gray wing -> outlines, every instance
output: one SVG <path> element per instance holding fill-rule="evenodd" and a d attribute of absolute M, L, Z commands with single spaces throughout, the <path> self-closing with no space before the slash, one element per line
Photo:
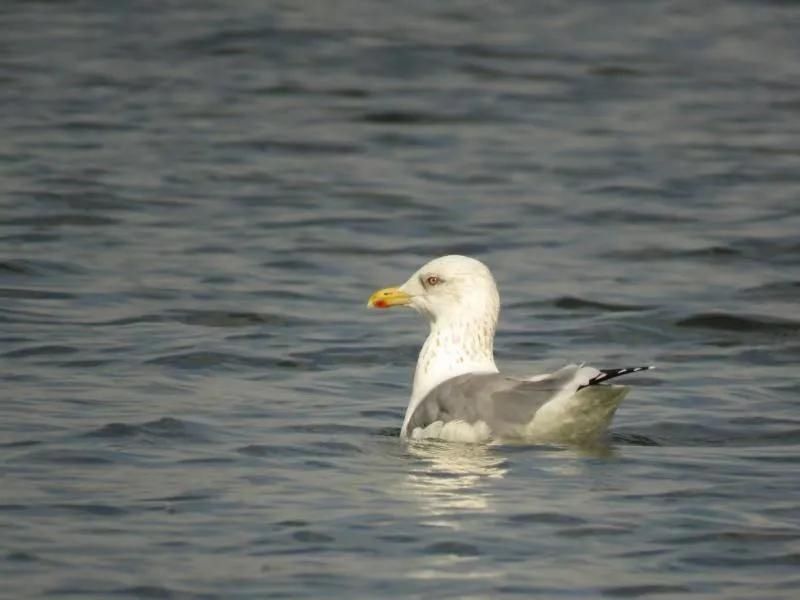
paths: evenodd
<path fill-rule="evenodd" d="M 478 421 L 486 422 L 494 437 L 515 437 L 523 435 L 525 426 L 530 423 L 538 409 L 571 384 L 577 388 L 575 381 L 579 366 L 570 365 L 538 381 L 521 380 L 498 374 L 466 374 L 449 379 L 432 390 L 415 409 L 408 423 L 406 431 L 410 434 L 417 427 L 423 428 L 437 421 L 447 422 L 457 420 L 472 424 Z"/>

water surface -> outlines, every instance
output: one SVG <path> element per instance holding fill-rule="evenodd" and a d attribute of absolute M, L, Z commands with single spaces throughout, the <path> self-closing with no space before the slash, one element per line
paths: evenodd
<path fill-rule="evenodd" d="M 0 596 L 11 598 L 163 598 L 590 597 L 795 598 L 800 580 L 799 468 L 800 250 L 800 7 L 790 2 L 540 3 L 174 2 L 161 3 L 11 2 L 0 11 L 0 389 Z M 404 444 L 397 438 L 425 325 L 409 312 L 366 312 L 365 300 L 375 288 L 401 282 L 423 262 L 452 251 L 477 256 L 494 270 L 504 305 L 496 348 L 501 367 L 516 373 L 539 372 L 578 360 L 610 368 L 654 362 L 659 370 L 629 379 L 634 389 L 618 413 L 607 448 Z"/>

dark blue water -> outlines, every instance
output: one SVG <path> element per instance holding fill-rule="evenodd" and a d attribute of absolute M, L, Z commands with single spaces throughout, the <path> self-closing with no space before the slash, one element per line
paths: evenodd
<path fill-rule="evenodd" d="M 2 598 L 595 598 L 796 598 L 800 579 L 800 313 L 800 5 L 789 2 L 538 3 L 420 2 L 7 2 L 0 7 L 0 590 Z M 455 252 L 476 256 L 493 268 L 505 306 L 496 347 L 502 369 L 530 374 L 579 360 L 605 367 L 655 363 L 659 370 L 629 381 L 635 387 L 618 413 L 608 448 L 404 444 L 397 438 L 425 325 L 409 312 L 367 312 L 364 301 L 375 288 L 399 283 L 434 256 Z"/>

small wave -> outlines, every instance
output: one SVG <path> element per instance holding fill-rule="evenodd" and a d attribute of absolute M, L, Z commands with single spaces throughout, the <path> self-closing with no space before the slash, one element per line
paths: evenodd
<path fill-rule="evenodd" d="M 148 313 L 92 323 L 95 326 L 119 326 L 143 323 L 174 322 L 208 327 L 235 328 L 268 325 L 272 327 L 285 327 L 296 326 L 305 322 L 298 318 L 269 313 L 217 310 L 171 310 L 163 313 Z"/>
<path fill-rule="evenodd" d="M 586 523 L 585 519 L 571 515 L 554 512 L 532 512 L 530 513 L 520 513 L 512 515 L 508 518 L 509 522 L 516 526 L 523 524 L 567 525 L 582 525 Z"/>
<path fill-rule="evenodd" d="M 679 585 L 645 584 L 641 585 L 634 585 L 605 587 L 600 590 L 603 595 L 618 598 L 632 598 L 647 597 L 657 594 L 684 594 L 691 593 L 692 589 L 688 587 Z"/>
<path fill-rule="evenodd" d="M 0 297 L 8 298 L 31 299 L 44 299 L 63 300 L 76 298 L 74 294 L 63 292 L 49 290 L 25 288 L 0 288 Z"/>
<path fill-rule="evenodd" d="M 293 533 L 292 538 L 296 541 L 304 543 L 328 543 L 336 541 L 334 537 L 324 533 L 311 530 L 301 530 Z"/>
<path fill-rule="evenodd" d="M 788 531 L 783 529 L 767 528 L 761 529 L 753 529 L 733 530 L 715 531 L 684 536 L 668 539 L 669 543 L 674 544 L 693 544 L 709 542 L 716 543 L 723 541 L 727 541 L 744 544 L 762 543 L 771 544 L 778 542 L 800 540 L 800 534 L 796 531 Z"/>
<path fill-rule="evenodd" d="M 399 438 L 401 431 L 401 427 L 385 427 L 381 428 L 375 432 L 375 435 L 383 437 L 395 437 Z"/>
<path fill-rule="evenodd" d="M 354 154 L 362 150 L 358 145 L 345 143 L 327 142 L 319 140 L 311 142 L 280 140 L 261 138 L 227 143 L 222 145 L 226 148 L 241 151 L 255 151 L 261 153 L 289 154 L 300 155 L 341 155 Z"/>
<path fill-rule="evenodd" d="M 599 525 L 589 526 L 571 527 L 557 531 L 556 534 L 562 537 L 569 538 L 594 538 L 598 536 L 612 535 L 611 536 L 628 534 L 632 531 L 632 527 L 627 527 L 608 525 Z"/>
<path fill-rule="evenodd" d="M 371 92 L 367 88 L 349 87 L 319 87 L 293 81 L 288 81 L 255 89 L 254 93 L 261 95 L 292 96 L 326 96 L 348 98 L 365 98 L 370 96 Z"/>
<path fill-rule="evenodd" d="M 571 296 L 562 296 L 553 300 L 553 305 L 558 308 L 569 310 L 591 310 L 615 312 L 621 312 L 640 311 L 652 308 L 651 306 L 617 303 L 603 302 L 583 299 L 583 298 Z"/>
<path fill-rule="evenodd" d="M 62 121 L 58 128 L 67 132 L 75 131 L 80 132 L 92 131 L 97 132 L 106 132 L 129 131 L 135 128 L 134 123 L 124 123 L 117 119 L 107 119 L 80 117 Z"/>
<path fill-rule="evenodd" d="M 271 260 L 263 263 L 263 266 L 288 271 L 307 271 L 312 272 L 318 269 L 316 264 L 307 259 L 287 257 L 274 260 Z M 308 297 L 296 292 L 287 292 L 290 294 L 289 299 Z"/>
<path fill-rule="evenodd" d="M 717 554 L 705 556 L 692 556 L 686 559 L 687 564 L 690 563 L 694 569 L 696 566 L 709 567 L 718 567 L 741 568 L 760 566 L 770 567 L 774 568 L 779 566 L 800 567 L 800 552 L 788 552 L 781 554 L 760 554 L 752 556 L 728 555 L 723 555 Z"/>
<path fill-rule="evenodd" d="M 20 551 L 13 551 L 7 553 L 4 557 L 6 561 L 13 562 L 35 562 L 41 560 L 38 556 L 28 552 Z"/>
<path fill-rule="evenodd" d="M 619 444 L 646 446 L 699 446 L 754 447 L 791 446 L 800 444 L 800 428 L 795 421 L 784 422 L 780 420 L 763 422 L 751 422 L 747 420 L 731 420 L 723 425 L 709 426 L 677 421 L 664 421 L 634 432 L 616 431 L 611 434 L 612 441 Z"/>
<path fill-rule="evenodd" d="M 442 541 L 427 546 L 423 551 L 432 554 L 453 555 L 463 557 L 479 556 L 481 552 L 476 546 L 458 541 Z"/>
<path fill-rule="evenodd" d="M 207 456 L 203 457 L 181 459 L 178 464 L 195 465 L 222 465 L 234 463 L 236 461 L 230 457 L 220 456 Z"/>
<path fill-rule="evenodd" d="M 742 252 L 734 248 L 726 246 L 713 245 L 696 249 L 681 251 L 677 253 L 678 256 L 690 258 L 715 257 L 731 257 L 740 256 Z"/>
<path fill-rule="evenodd" d="M 129 510 L 116 506 L 104 504 L 97 504 L 89 503 L 85 504 L 79 503 L 64 503 L 60 504 L 49 505 L 52 509 L 83 513 L 95 516 L 120 516 L 128 514 Z"/>
<path fill-rule="evenodd" d="M 366 417 L 373 417 L 393 419 L 402 419 L 404 414 L 404 410 L 400 408 L 395 409 L 368 409 L 359 411 L 359 415 Z"/>
<path fill-rule="evenodd" d="M 61 237 L 57 233 L 52 231 L 48 233 L 37 231 L 25 231 L 17 234 L 5 235 L 0 238 L 0 242 L 4 242 L 9 244 L 24 243 L 45 243 L 58 241 Z"/>
<path fill-rule="evenodd" d="M 0 220 L 0 226 L 26 226 L 45 227 L 68 226 L 104 226 L 117 224 L 119 220 L 108 217 L 84 214 L 61 214 L 59 215 L 20 217 L 2 220 Z"/>
<path fill-rule="evenodd" d="M 654 439 L 645 435 L 634 433 L 612 432 L 610 435 L 611 441 L 616 444 L 639 446 L 660 446 L 661 444 Z"/>
<path fill-rule="evenodd" d="M 300 433 L 323 434 L 338 434 L 345 435 L 349 434 L 362 435 L 369 434 L 372 430 L 370 427 L 332 423 L 312 423 L 300 425 L 289 425 L 278 428 L 280 431 Z"/>
<path fill-rule="evenodd" d="M 2 355 L 6 358 L 24 358 L 34 356 L 47 356 L 72 354 L 80 351 L 72 346 L 52 345 L 41 345 L 13 350 Z"/>
<path fill-rule="evenodd" d="M 121 326 L 138 323 L 151 323 L 162 322 L 167 320 L 164 315 L 156 314 L 143 314 L 134 316 L 93 323 L 90 325 L 99 326 Z"/>
<path fill-rule="evenodd" d="M 33 446 L 43 443 L 39 440 L 16 440 L 18 441 L 0 443 L 0 448 L 21 448 Z"/>
<path fill-rule="evenodd" d="M 641 261 L 647 261 L 681 259 L 720 259 L 739 257 L 742 253 L 738 250 L 729 246 L 712 245 L 698 248 L 682 249 L 655 246 L 651 246 L 607 252 L 601 255 L 606 258 Z"/>
<path fill-rule="evenodd" d="M 14 461 L 25 462 L 50 463 L 53 464 L 89 466 L 94 465 L 107 465 L 115 463 L 115 457 L 114 453 L 105 453 L 75 450 L 61 448 L 59 449 L 54 449 L 34 451 L 21 456 L 16 457 Z"/>
<path fill-rule="evenodd" d="M 193 36 L 177 42 L 174 47 L 178 51 L 195 57 L 199 55 L 225 56 L 230 55 L 259 55 L 265 52 L 280 51 L 298 44 L 307 47 L 337 38 L 330 30 L 318 28 L 296 28 L 288 29 L 266 25 L 260 25 L 255 27 L 224 27 L 216 30 L 212 33 Z"/>
<path fill-rule="evenodd" d="M 575 217 L 579 220 L 594 223 L 656 224 L 665 224 L 686 223 L 693 222 L 693 219 L 672 213 L 665 213 L 644 212 L 636 210 L 630 210 L 603 209 L 579 214 Z M 669 197 L 668 195 L 662 196 L 660 191 L 657 190 L 650 193 L 661 197 Z M 641 195 L 643 190 L 635 189 L 634 195 Z M 614 189 L 613 194 L 618 194 L 620 190 Z M 601 194 L 606 190 L 599 190 Z"/>
<path fill-rule="evenodd" d="M 319 351 L 309 352 L 296 352 L 291 354 L 289 358 L 300 362 L 313 369 L 317 369 L 330 367 L 335 368 L 345 365 L 367 366 L 369 365 L 384 364 L 388 361 L 407 361 L 412 365 L 418 353 L 418 347 L 408 344 L 398 344 L 392 350 L 391 356 L 387 356 L 384 347 L 375 346 L 347 347 L 328 346 Z"/>
<path fill-rule="evenodd" d="M 800 281 L 777 281 L 754 287 L 749 288 L 743 291 L 743 295 L 750 297 L 757 297 L 781 300 L 796 300 L 800 299 Z"/>
<path fill-rule="evenodd" d="M 277 522 L 273 524 L 275 527 L 282 528 L 293 528 L 306 527 L 310 525 L 307 521 L 298 519 L 291 519 Z M 273 542 L 270 538 L 269 543 Z"/>
<path fill-rule="evenodd" d="M 247 456 L 268 458 L 293 457 L 321 457 L 350 455 L 363 453 L 362 447 L 344 442 L 327 441 L 304 445 L 251 444 L 237 449 L 237 453 Z"/>
<path fill-rule="evenodd" d="M 56 364 L 60 367 L 75 369 L 85 369 L 108 365 L 117 361 L 110 359 L 83 359 L 81 360 L 70 360 L 60 361 Z"/>
<path fill-rule="evenodd" d="M 726 331 L 745 332 L 786 333 L 800 330 L 800 322 L 791 320 L 752 315 L 739 315 L 721 312 L 716 313 L 701 313 L 678 321 L 676 325 L 680 327 L 712 329 Z"/>
<path fill-rule="evenodd" d="M 127 438 L 139 436 L 145 436 L 154 438 L 177 439 L 195 441 L 207 441 L 209 437 L 208 426 L 185 420 L 169 417 L 163 417 L 159 419 L 139 424 L 131 424 L 119 422 L 109 423 L 95 430 L 89 432 L 84 436 L 98 438 Z"/>
<path fill-rule="evenodd" d="M 410 125 L 449 124 L 455 123 L 474 122 L 475 120 L 464 116 L 404 110 L 384 110 L 367 112 L 359 116 L 358 120 L 363 122 L 377 124 Z"/>
<path fill-rule="evenodd" d="M 798 243 L 796 235 L 786 236 L 777 236 L 768 239 L 754 238 L 749 238 L 743 239 L 733 242 L 734 247 L 740 250 L 744 256 L 757 260 L 766 261 L 773 265 L 778 264 L 789 264 L 793 266 L 797 263 L 798 255 L 800 255 L 800 243 Z"/>
<path fill-rule="evenodd" d="M 17 275 L 35 275 L 35 270 L 28 265 L 27 261 L 11 260 L 7 260 L 5 261 L 0 261 L 0 273 L 9 273 Z"/>
<path fill-rule="evenodd" d="M 148 502 L 167 502 L 171 503 L 180 502 L 189 502 L 209 500 L 215 497 L 215 493 L 196 492 L 194 493 L 187 493 L 161 497 L 148 498 L 144 500 Z"/>
<path fill-rule="evenodd" d="M 168 354 L 146 361 L 146 364 L 160 365 L 186 369 L 202 369 L 210 367 L 251 367 L 260 368 L 281 366 L 280 361 L 276 361 L 262 358 L 240 355 L 229 353 L 197 351 L 193 352 Z"/>
<path fill-rule="evenodd" d="M 240 327 L 247 327 L 257 325 L 288 326 L 297 324 L 298 320 L 286 316 L 264 313 L 209 310 L 188 310 L 169 314 L 173 319 L 179 322 L 192 325 L 200 325 L 208 327 L 223 327 L 227 328 Z"/>
<path fill-rule="evenodd" d="M 79 596 L 90 595 L 95 596 L 99 594 L 103 596 L 110 595 L 116 596 L 131 597 L 138 599 L 153 600 L 178 600 L 180 599 L 211 600 L 219 597 L 212 594 L 201 594 L 185 590 L 157 585 L 137 585 L 135 586 L 119 588 L 102 593 L 95 591 L 89 595 L 88 591 L 81 590 Z"/>
<path fill-rule="evenodd" d="M 646 71 L 619 64 L 605 64 L 603 65 L 591 66 L 587 68 L 587 74 L 609 78 L 619 78 L 642 77 L 647 75 Z"/>

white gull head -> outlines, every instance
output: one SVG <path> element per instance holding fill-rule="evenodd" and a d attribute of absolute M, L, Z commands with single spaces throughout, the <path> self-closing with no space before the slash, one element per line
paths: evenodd
<path fill-rule="evenodd" d="M 412 392 L 401 432 L 406 435 L 406 426 L 417 405 L 439 384 L 453 377 L 467 373 L 498 373 L 493 354 L 493 344 L 499 312 L 499 296 L 495 282 L 489 269 L 480 261 L 464 256 L 450 255 L 435 259 L 424 265 L 399 287 L 379 290 L 370 297 L 368 306 L 376 308 L 389 308 L 393 306 L 407 306 L 426 316 L 430 324 L 430 332 L 420 352 L 416 367 Z"/>

